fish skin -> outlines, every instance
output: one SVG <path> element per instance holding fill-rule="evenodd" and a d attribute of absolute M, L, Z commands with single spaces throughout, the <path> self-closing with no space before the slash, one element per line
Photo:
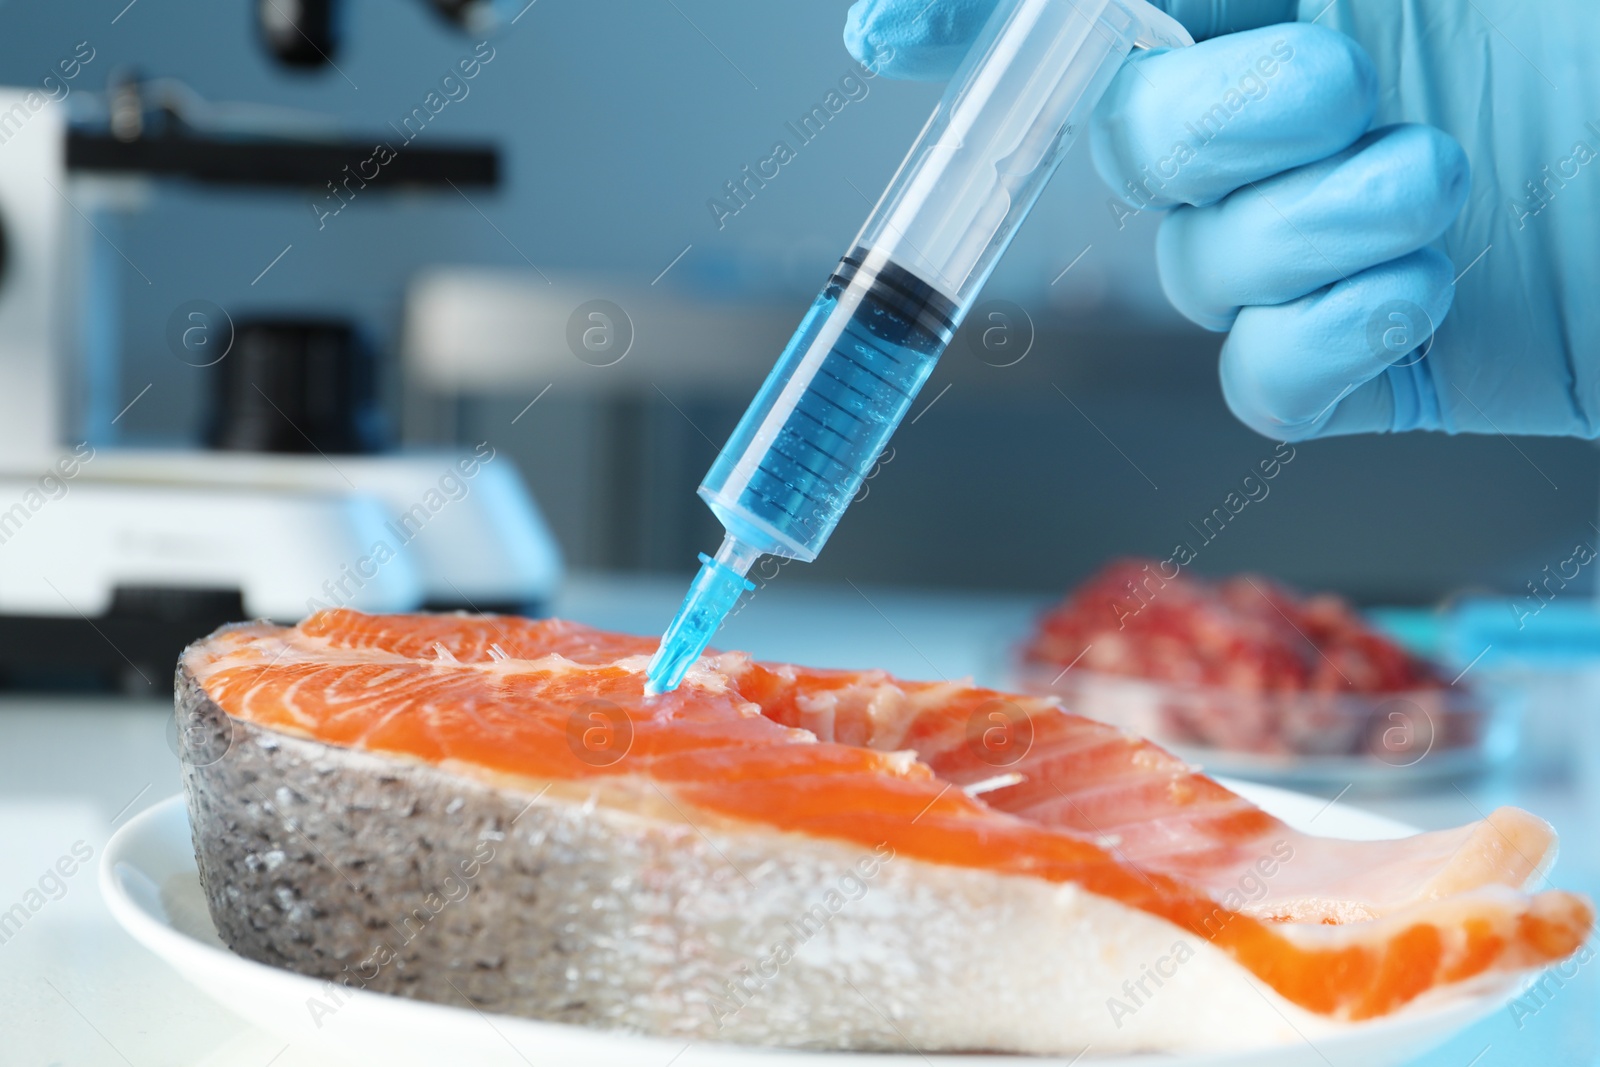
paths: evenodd
<path fill-rule="evenodd" d="M 1222 1051 L 1315 1039 L 1343 1026 L 1248 985 L 1248 975 L 1215 946 L 1190 938 L 1189 958 L 1154 999 L 1124 1017 L 1105 1004 L 1183 939 L 1165 921 L 1071 886 L 925 862 L 839 841 L 768 832 L 707 813 L 691 824 L 656 795 L 630 796 L 621 778 L 584 782 L 477 777 L 282 733 L 228 717 L 187 672 L 180 672 L 177 701 L 186 730 L 183 777 L 202 886 L 220 939 L 244 957 L 325 981 L 305 1007 L 318 1030 L 341 1026 L 340 1011 L 357 990 L 548 1021 L 688 1041 L 838 1050 L 1076 1054 L 1086 1043 L 1106 1052 L 1181 1048 Z M 770 981 L 751 982 L 784 939 L 798 948 Z M 468 880 L 459 868 L 487 840 L 495 851 Z M 463 881 L 469 892 L 433 911 L 450 877 Z M 854 898 L 828 913 L 829 893 Z M 793 925 L 817 931 L 802 943 Z"/>
<path fill-rule="evenodd" d="M 1014 881 L 1076 891 L 1112 905 L 1119 928 L 1144 930 L 1152 918 L 1194 941 L 1208 975 L 1249 972 L 1298 1010 L 1333 1021 L 1385 1015 L 1443 986 L 1539 966 L 1575 952 L 1593 922 L 1587 901 L 1554 890 L 1532 898 L 1516 890 L 1532 876 L 1476 847 L 1469 863 L 1450 865 L 1468 843 L 1501 831 L 1477 827 L 1461 841 L 1432 843 L 1445 865 L 1377 907 L 1327 926 L 1329 900 L 1313 900 L 1299 922 L 1265 922 L 1241 908 L 1224 907 L 1203 874 L 1222 871 L 1282 825 L 1164 753 L 1036 700 L 1028 707 L 1047 733 L 1064 723 L 1115 757 L 1103 770 L 1156 774 L 1169 806 L 1219 805 L 1218 818 L 1191 825 L 1217 837 L 1203 864 L 1190 852 L 1121 857 L 1106 835 L 1004 809 L 1006 786 L 975 800 L 953 785 L 978 769 L 960 767 L 962 746 L 948 743 L 962 712 L 991 700 L 1027 701 L 981 690 L 897 682 L 880 673 L 822 672 L 755 664 L 735 653 L 704 659 L 679 691 L 645 702 L 639 692 L 651 643 L 566 623 L 454 616 L 382 617 L 321 612 L 293 631 L 261 624 L 228 629 L 191 648 L 182 662 L 192 678 L 189 715 L 201 696 L 225 709 L 224 720 L 331 744 L 405 756 L 468 778 L 576 783 L 663 818 L 653 790 L 684 820 L 742 827 L 742 835 L 871 847 L 886 841 L 904 863 L 1008 885 Z M 550 716 L 564 719 L 577 698 L 610 701 L 628 715 L 634 747 L 625 760 L 601 769 L 576 760 Z M 1058 772 L 1047 745 L 1026 773 L 1047 782 Z M 191 801 L 225 787 L 203 776 L 226 759 L 198 769 Z M 1508 815 L 1505 824 L 1537 846 L 1540 827 Z M 774 1033 L 767 1039 L 804 1045 L 826 1037 Z M 1182 1035 L 1145 1036 L 1163 1047 L 1184 1047 Z M 826 707 L 828 694 L 860 697 L 853 717 L 847 699 Z M 825 711 L 830 723 L 824 737 L 815 732 Z M 1185 1015 L 1166 1008 L 1151 1018 Z"/>

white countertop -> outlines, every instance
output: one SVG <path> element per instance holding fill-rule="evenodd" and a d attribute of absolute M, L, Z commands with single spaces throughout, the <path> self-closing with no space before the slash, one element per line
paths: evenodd
<path fill-rule="evenodd" d="M 98 896 L 95 871 L 106 840 L 129 816 L 180 789 L 169 706 L 150 702 L 9 696 L 0 706 L 0 913 L 45 882 L 44 904 L 0 949 L 0 1067 L 191 1067 L 328 1067 L 325 1061 L 246 1024 L 213 1003 L 118 929 Z M 784 585 L 782 579 L 757 593 L 719 638 L 718 645 L 746 649 L 759 656 L 840 667 L 882 667 L 907 677 L 1001 679 L 1007 646 L 1025 629 L 1039 604 L 1019 598 L 919 594 L 846 587 L 812 591 Z M 1463 823 L 1506 803 L 1527 808 L 1555 824 L 1564 844 L 1554 883 L 1600 896 L 1600 708 L 1572 708 L 1572 723 L 1543 724 L 1543 735 L 1557 739 L 1496 775 L 1375 797 L 1350 790 L 1342 799 L 1428 829 Z M 1504 1010 L 1417 1062 L 1418 1067 L 1489 1067 L 1600 1064 L 1600 967 L 1585 966 L 1535 1013 L 1518 1020 Z M 651 633 L 665 624 L 683 591 L 681 581 L 590 576 L 573 578 L 554 609 L 563 616 L 617 629 Z M 74 845 L 94 854 L 81 868 L 70 860 Z M 65 855 L 70 877 L 46 876 Z"/>

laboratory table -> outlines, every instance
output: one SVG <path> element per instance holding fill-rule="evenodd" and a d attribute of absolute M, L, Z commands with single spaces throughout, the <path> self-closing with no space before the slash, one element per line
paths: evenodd
<path fill-rule="evenodd" d="M 131 816 L 180 789 L 169 705 L 124 700 L 11 696 L 0 702 L 0 909 L 21 898 L 49 869 L 74 870 L 43 908 L 0 946 L 0 1065 L 20 1067 L 310 1067 L 330 1062 L 245 1023 L 217 1005 L 119 930 L 98 895 L 95 868 L 109 836 Z M 778 580 L 749 599 L 720 636 L 718 644 L 789 661 L 846 667 L 883 667 L 905 677 L 1001 681 L 1010 647 L 1041 605 L 1033 599 L 906 592 L 851 585 L 803 588 Z M 1587 721 L 1545 727 L 1544 736 L 1568 740 L 1528 754 L 1492 775 L 1374 794 L 1351 788 L 1341 799 L 1427 829 L 1461 824 L 1505 803 L 1526 807 L 1554 823 L 1564 842 L 1555 884 L 1600 896 L 1600 734 Z M 1502 1010 L 1416 1062 L 1427 1067 L 1493 1067 L 1600 1064 L 1600 968 L 1583 967 L 1535 1012 Z M 644 633 L 656 630 L 669 618 L 684 587 L 680 580 L 585 574 L 570 579 L 554 608 L 557 614 L 605 627 Z M 75 848 L 94 854 L 88 863 L 56 865 Z M 527 1048 L 528 1061 L 544 1065 L 538 1049 Z"/>

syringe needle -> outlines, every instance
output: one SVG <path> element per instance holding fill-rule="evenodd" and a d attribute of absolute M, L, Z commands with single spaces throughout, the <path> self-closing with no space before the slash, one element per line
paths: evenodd
<path fill-rule="evenodd" d="M 744 576 L 760 553 L 730 536 L 725 538 L 715 557 L 699 556 L 702 566 L 647 669 L 645 695 L 650 696 L 672 691 L 679 685 L 688 670 L 698 659 L 742 593 L 755 587 Z"/>

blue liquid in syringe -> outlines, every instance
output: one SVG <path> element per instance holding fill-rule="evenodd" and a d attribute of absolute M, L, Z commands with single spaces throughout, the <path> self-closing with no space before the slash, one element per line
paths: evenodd
<path fill-rule="evenodd" d="M 816 556 L 932 370 L 953 331 L 950 301 L 907 272 L 885 262 L 877 270 L 863 269 L 857 256 L 847 257 L 818 298 L 702 484 L 700 492 L 733 536 L 760 549 L 809 561 Z"/>
<path fill-rule="evenodd" d="M 940 292 L 892 262 L 859 249 L 842 260 L 703 481 L 699 491 L 728 532 L 716 558 L 702 556 L 703 566 L 649 669 L 650 687 L 657 692 L 673 689 L 746 587 L 743 575 L 755 558 L 768 553 L 808 561 L 816 557 L 943 352 L 956 326 L 956 306 Z"/>

